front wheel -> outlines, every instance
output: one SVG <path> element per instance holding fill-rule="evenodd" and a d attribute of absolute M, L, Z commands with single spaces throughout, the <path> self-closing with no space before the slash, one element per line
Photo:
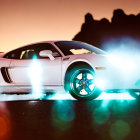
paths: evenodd
<path fill-rule="evenodd" d="M 140 91 L 131 91 L 129 92 L 131 96 L 137 99 L 140 99 Z"/>
<path fill-rule="evenodd" d="M 67 73 L 67 78 L 65 82 L 66 87 L 70 94 L 75 98 L 79 100 L 91 100 L 96 98 L 101 94 L 101 90 L 98 89 L 95 85 L 95 74 L 92 68 L 88 66 L 84 65 L 80 65 L 75 67 Z"/>

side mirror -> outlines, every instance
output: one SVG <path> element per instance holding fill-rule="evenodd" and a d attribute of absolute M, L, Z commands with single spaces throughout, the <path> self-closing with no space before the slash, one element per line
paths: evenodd
<path fill-rule="evenodd" d="M 49 60 L 54 60 L 55 59 L 52 54 L 52 51 L 50 50 L 43 50 L 39 52 L 39 55 L 42 57 L 49 57 L 51 59 Z"/>

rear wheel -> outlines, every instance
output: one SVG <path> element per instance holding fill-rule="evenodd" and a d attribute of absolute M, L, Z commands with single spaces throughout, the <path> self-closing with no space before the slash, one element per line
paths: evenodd
<path fill-rule="evenodd" d="M 80 65 L 75 67 L 66 74 L 68 74 L 65 82 L 65 86 L 66 88 L 73 97 L 79 100 L 91 100 L 97 98 L 101 93 L 101 92 L 95 85 L 95 74 L 92 68 L 86 65 Z"/>

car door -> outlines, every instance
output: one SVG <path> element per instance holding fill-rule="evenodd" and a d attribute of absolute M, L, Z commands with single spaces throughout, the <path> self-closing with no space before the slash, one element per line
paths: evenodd
<path fill-rule="evenodd" d="M 26 47 L 21 50 L 20 53 L 19 59 L 13 59 L 11 62 L 9 72 L 11 78 L 13 83 L 14 83 L 17 85 L 30 85 L 34 83 L 36 84 L 47 85 L 61 85 L 61 67 L 62 60 L 61 56 L 57 50 L 51 44 L 45 43 L 39 43 L 41 44 L 36 44 L 32 46 Z M 55 60 L 50 60 L 49 56 L 44 58 L 39 56 L 39 52 L 43 50 L 50 50 L 53 52 Z"/>

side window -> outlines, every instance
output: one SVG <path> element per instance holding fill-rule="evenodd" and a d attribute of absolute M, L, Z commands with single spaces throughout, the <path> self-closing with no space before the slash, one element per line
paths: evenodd
<path fill-rule="evenodd" d="M 27 49 L 29 50 L 24 50 L 21 52 L 20 59 L 32 59 L 37 58 L 37 56 L 36 52 L 32 49 Z"/>
<path fill-rule="evenodd" d="M 37 55 L 33 49 L 17 49 L 19 50 L 15 50 L 10 52 L 4 56 L 4 58 L 13 59 L 32 59 L 37 57 Z"/>
<path fill-rule="evenodd" d="M 8 53 L 4 56 L 4 58 L 13 59 L 20 59 L 21 52 L 22 51 L 18 49 L 13 51 L 12 51 Z"/>
<path fill-rule="evenodd" d="M 17 49 L 8 53 L 4 56 L 4 58 L 15 59 L 22 59 L 20 60 L 25 59 L 31 59 L 35 58 L 42 59 L 45 57 L 42 57 L 39 55 L 40 51 L 46 50 L 50 50 L 52 51 L 52 55 L 55 57 L 59 57 L 61 56 L 60 54 L 54 46 L 48 43 L 38 43 L 40 44 L 35 44 L 23 47 L 24 48 Z"/>

